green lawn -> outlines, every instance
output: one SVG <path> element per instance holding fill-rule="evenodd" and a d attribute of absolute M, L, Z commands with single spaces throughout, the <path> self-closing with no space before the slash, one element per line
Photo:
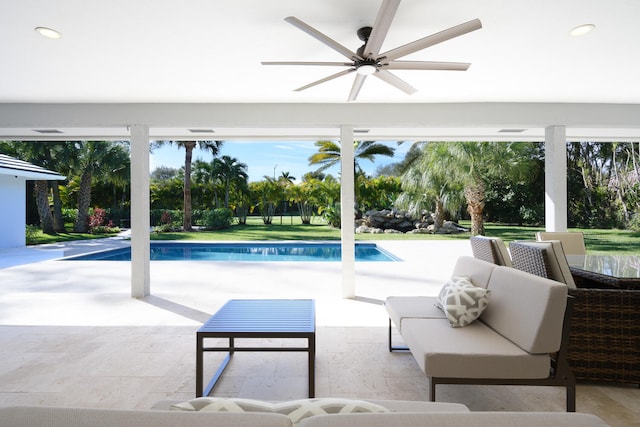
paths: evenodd
<path fill-rule="evenodd" d="M 151 233 L 151 240 L 207 240 L 234 241 L 303 240 L 340 240 L 340 230 L 328 226 L 319 218 L 315 218 L 310 225 L 302 225 L 299 217 L 276 216 L 271 225 L 264 225 L 260 217 L 249 217 L 246 225 L 234 225 L 226 230 L 162 233 Z M 583 231 L 585 235 L 585 242 L 588 252 L 593 254 L 616 253 L 640 253 L 640 233 L 626 230 L 582 229 L 572 229 L 568 231 Z M 513 240 L 534 240 L 536 231 L 542 231 L 544 227 L 529 227 L 490 223 L 485 225 L 485 235 L 493 237 L 500 237 L 507 243 Z M 470 238 L 468 232 L 454 235 L 407 234 L 356 234 L 356 240 L 461 240 Z M 48 236 L 41 233 L 36 238 L 37 244 L 73 240 L 103 238 L 107 236 L 75 233 L 63 233 L 56 236 Z M 463 222 L 462 225 L 469 227 L 469 222 Z"/>

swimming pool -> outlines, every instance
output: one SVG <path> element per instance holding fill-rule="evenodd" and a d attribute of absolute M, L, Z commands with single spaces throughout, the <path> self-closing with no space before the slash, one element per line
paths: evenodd
<path fill-rule="evenodd" d="M 295 261 L 318 262 L 341 261 L 341 243 L 308 243 L 304 242 L 284 243 L 254 242 L 206 243 L 183 243 L 151 242 L 150 247 L 150 260 L 155 261 L 175 261 L 179 260 L 196 261 Z M 401 260 L 373 243 L 356 243 L 355 248 L 356 261 L 361 262 L 374 261 L 391 262 Z M 63 260 L 127 261 L 131 261 L 131 249 L 128 247 L 66 258 Z"/>

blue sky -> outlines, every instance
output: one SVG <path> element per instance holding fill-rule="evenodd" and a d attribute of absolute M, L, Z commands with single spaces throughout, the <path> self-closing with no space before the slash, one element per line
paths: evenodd
<path fill-rule="evenodd" d="M 248 165 L 249 181 L 260 181 L 265 175 L 273 177 L 275 172 L 276 177 L 287 171 L 298 180 L 294 182 L 300 182 L 301 176 L 317 167 L 308 165 L 308 157 L 317 151 L 313 141 L 225 141 L 219 155 L 228 155 Z M 151 155 L 150 164 L 150 172 L 159 166 L 166 166 L 177 168 L 184 166 L 185 149 L 174 146 L 166 146 L 154 150 Z M 394 142 L 383 142 L 388 145 L 397 149 L 394 158 L 378 157 L 374 163 L 365 160 L 360 163 L 362 168 L 371 176 L 379 166 L 401 161 L 411 144 L 406 143 L 399 146 Z M 198 159 L 209 162 L 213 158 L 211 154 L 196 148 L 193 155 L 193 161 Z M 337 177 L 339 173 L 338 167 L 334 167 L 326 171 Z"/>

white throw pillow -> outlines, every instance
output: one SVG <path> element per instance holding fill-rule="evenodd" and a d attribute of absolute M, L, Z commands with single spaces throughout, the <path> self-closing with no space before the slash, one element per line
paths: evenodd
<path fill-rule="evenodd" d="M 444 312 L 451 327 L 463 327 L 468 325 L 478 319 L 488 304 L 488 300 L 489 290 L 474 286 L 467 276 L 457 276 L 451 278 L 442 288 L 437 299 L 437 306 Z"/>
<path fill-rule="evenodd" d="M 294 425 L 306 418 L 316 415 L 354 413 L 368 413 L 391 412 L 382 406 L 365 401 L 349 399 L 329 398 L 304 399 L 274 403 L 249 399 L 235 398 L 200 397 L 181 403 L 172 405 L 170 410 L 194 411 L 241 412 L 265 412 L 282 414 L 288 416 Z"/>

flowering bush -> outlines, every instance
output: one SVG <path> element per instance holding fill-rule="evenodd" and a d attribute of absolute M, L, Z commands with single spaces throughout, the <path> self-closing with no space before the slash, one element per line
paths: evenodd
<path fill-rule="evenodd" d="M 115 226 L 111 220 L 105 225 L 104 225 L 106 214 L 105 210 L 100 208 L 95 208 L 89 218 L 89 229 L 90 233 L 94 234 L 98 234 L 115 233 L 119 232 L 119 228 Z"/>

